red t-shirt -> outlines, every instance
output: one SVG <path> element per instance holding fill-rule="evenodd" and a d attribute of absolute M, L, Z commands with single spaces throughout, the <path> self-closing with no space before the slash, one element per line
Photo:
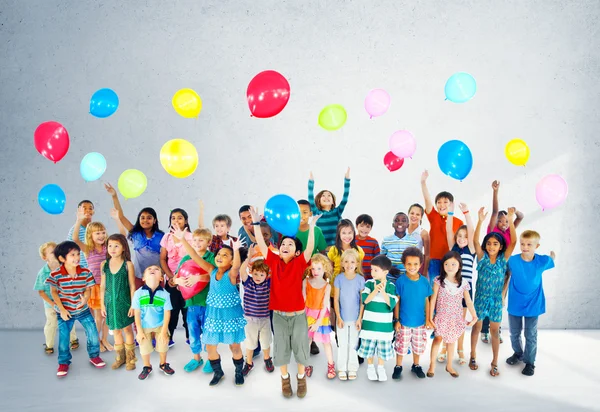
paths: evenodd
<path fill-rule="evenodd" d="M 293 258 L 290 262 L 286 264 L 281 257 L 275 254 L 269 248 L 265 262 L 269 266 L 271 273 L 271 287 L 269 309 L 285 312 L 291 312 L 300 311 L 305 309 L 305 304 L 302 289 L 303 276 L 304 272 L 308 266 L 308 262 L 305 261 L 304 254 Z"/>
<path fill-rule="evenodd" d="M 430 223 L 430 259 L 442 259 L 443 257 L 449 250 L 447 239 L 446 226 L 447 222 L 446 220 L 448 216 L 441 216 L 434 207 L 431 212 L 426 215 Z M 462 220 L 454 217 L 453 222 L 453 232 L 455 233 L 463 224 Z"/>

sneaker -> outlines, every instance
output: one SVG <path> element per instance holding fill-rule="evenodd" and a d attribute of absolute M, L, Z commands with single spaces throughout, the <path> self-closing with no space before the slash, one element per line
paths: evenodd
<path fill-rule="evenodd" d="M 176 372 L 170 367 L 169 363 L 164 363 L 166 364 L 162 364 L 159 366 L 162 371 L 167 375 L 169 376 L 174 374 Z"/>
<path fill-rule="evenodd" d="M 378 379 L 377 373 L 374 365 L 368 365 L 367 372 L 367 376 L 369 380 L 373 381 L 377 381 Z"/>
<path fill-rule="evenodd" d="M 188 339 L 186 339 L 186 344 L 189 345 L 190 345 L 190 340 Z"/>
<path fill-rule="evenodd" d="M 140 380 L 144 380 L 149 376 L 152 371 L 152 367 L 150 367 L 144 366 L 142 372 L 138 375 L 138 379 Z"/>
<path fill-rule="evenodd" d="M 529 376 L 533 376 L 534 374 L 535 367 L 533 364 L 527 363 L 525 367 L 522 372 L 523 375 Z"/>
<path fill-rule="evenodd" d="M 203 369 L 203 373 L 210 374 L 214 372 L 209 360 L 204 365 Z"/>
<path fill-rule="evenodd" d="M 175 344 L 176 343 L 172 340 L 170 340 L 169 343 L 168 347 L 170 348 L 174 346 Z"/>
<path fill-rule="evenodd" d="M 320 351 L 316 343 L 314 341 L 311 343 L 310 350 L 310 354 L 313 355 L 317 355 L 321 352 Z"/>
<path fill-rule="evenodd" d="M 422 369 L 420 365 L 415 365 L 413 364 L 411 368 L 411 372 L 415 374 L 418 378 L 422 379 L 426 378 L 426 376 Z"/>
<path fill-rule="evenodd" d="M 358 361 L 359 365 L 362 365 L 364 362 L 364 358 L 363 358 L 359 356 L 358 357 Z"/>
<path fill-rule="evenodd" d="M 311 377 L 313 372 L 313 366 L 309 365 L 308 364 L 305 368 L 305 373 L 306 377 Z"/>
<path fill-rule="evenodd" d="M 384 366 L 378 366 L 377 371 L 378 377 L 378 381 L 383 382 L 383 381 L 387 381 L 387 375 Z"/>
<path fill-rule="evenodd" d="M 90 362 L 97 368 L 101 368 L 105 367 L 106 364 L 105 363 L 98 355 L 97 357 L 91 358 L 90 357 Z"/>
<path fill-rule="evenodd" d="M 513 355 L 506 359 L 506 363 L 510 365 L 515 365 L 522 361 L 522 358 L 518 355 L 515 352 Z"/>
<path fill-rule="evenodd" d="M 244 377 L 247 376 L 254 367 L 254 364 L 251 364 L 245 363 L 242 370 L 242 374 Z"/>
<path fill-rule="evenodd" d="M 48 346 L 45 344 L 44 345 L 45 354 L 50 355 L 54 353 L 54 349 L 50 347 L 46 347 Z"/>
<path fill-rule="evenodd" d="M 57 377 L 64 377 L 68 374 L 69 366 L 70 365 L 64 364 L 59 364 L 59 366 L 57 372 Z"/>
<path fill-rule="evenodd" d="M 70 342 L 70 348 L 71 350 L 75 350 L 79 348 L 79 339 L 74 339 L 74 340 Z"/>
<path fill-rule="evenodd" d="M 269 358 L 264 360 L 265 365 L 265 369 L 270 373 L 274 372 L 274 365 L 272 359 L 273 358 Z"/>
<path fill-rule="evenodd" d="M 199 362 L 195 359 L 191 359 L 184 367 L 184 371 L 187 372 L 192 372 L 194 371 L 203 364 L 203 360 L 201 358 Z"/>
<path fill-rule="evenodd" d="M 488 342 L 489 344 L 489 333 L 481 333 L 481 340 L 482 342 L 487 344 Z"/>
<path fill-rule="evenodd" d="M 401 366 L 395 366 L 394 369 L 392 377 L 392 379 L 397 380 L 401 379 L 401 375 L 403 370 L 403 367 Z"/>

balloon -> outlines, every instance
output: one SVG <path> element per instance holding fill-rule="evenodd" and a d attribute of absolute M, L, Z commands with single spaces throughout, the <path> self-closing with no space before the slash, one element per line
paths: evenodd
<path fill-rule="evenodd" d="M 196 149 L 193 144 L 183 139 L 174 139 L 165 143 L 162 147 L 160 153 L 160 161 L 164 169 L 173 176 L 179 178 L 185 178 L 191 175 L 196 170 L 198 163 L 198 154 Z"/>
<path fill-rule="evenodd" d="M 147 179 L 143 172 L 135 169 L 128 169 L 123 172 L 120 176 L 118 180 L 118 188 L 121 194 L 126 198 L 135 198 L 141 195 L 145 190 L 147 186 Z"/>
<path fill-rule="evenodd" d="M 383 160 L 385 165 L 391 173 L 392 172 L 398 170 L 401 168 L 404 162 L 404 159 L 396 156 L 393 152 L 390 151 L 385 155 Z"/>
<path fill-rule="evenodd" d="M 184 299 L 189 299 L 196 295 L 206 288 L 210 281 L 210 277 L 207 272 L 200 267 L 197 263 L 192 260 L 188 260 L 182 264 L 177 273 L 176 278 L 183 278 L 185 279 L 191 276 L 199 275 L 203 275 L 199 281 L 190 287 L 179 285 L 178 287 Z"/>
<path fill-rule="evenodd" d="M 200 97 L 194 90 L 188 88 L 184 89 L 181 89 L 176 92 L 172 99 L 172 104 L 176 112 L 185 118 L 194 118 L 198 117 L 200 112 L 202 108 L 202 102 Z"/>
<path fill-rule="evenodd" d="M 269 70 L 257 74 L 250 82 L 247 89 L 247 102 L 252 115 L 259 118 L 267 118 L 272 117 L 278 114 L 284 109 L 288 102 L 290 97 L 290 85 L 284 76 L 275 71 Z"/>
<path fill-rule="evenodd" d="M 92 152 L 85 155 L 80 164 L 80 172 L 84 180 L 88 182 L 97 180 L 103 175 L 106 170 L 107 166 L 106 160 L 102 154 L 96 152 Z"/>
<path fill-rule="evenodd" d="M 413 135 L 409 131 L 401 130 L 397 131 L 391 135 L 388 142 L 390 150 L 397 156 L 404 159 L 407 158 L 412 158 L 416 150 L 416 141 Z"/>
<path fill-rule="evenodd" d="M 467 145 L 460 141 L 456 140 L 452 140 L 443 144 L 438 151 L 438 165 L 443 173 L 453 178 L 461 181 L 470 173 L 473 164 L 473 160 L 471 152 Z"/>
<path fill-rule="evenodd" d="M 445 91 L 446 99 L 456 103 L 465 103 L 474 97 L 477 87 L 475 79 L 469 73 L 460 72 L 452 75 L 447 81 L 445 87 Z"/>
<path fill-rule="evenodd" d="M 390 106 L 391 98 L 389 94 L 385 90 L 381 89 L 372 89 L 367 95 L 364 103 L 365 109 L 371 118 L 380 116 L 386 113 Z"/>
<path fill-rule="evenodd" d="M 558 206 L 564 202 L 568 193 L 568 186 L 566 181 L 560 176 L 556 174 L 550 174 L 541 179 L 536 186 L 536 200 L 543 210 L 550 209 Z"/>
<path fill-rule="evenodd" d="M 336 104 L 331 104 L 322 109 L 319 115 L 318 121 L 320 126 L 329 131 L 334 131 L 342 127 L 345 123 L 347 119 L 347 114 L 343 106 Z"/>
<path fill-rule="evenodd" d="M 513 164 L 519 166 L 525 166 L 529 158 L 530 154 L 530 150 L 525 141 L 521 139 L 513 139 L 508 142 L 505 148 L 505 154 L 508 160 Z"/>
<path fill-rule="evenodd" d="M 64 192 L 58 185 L 54 184 L 48 184 L 42 188 L 38 194 L 38 202 L 44 211 L 50 214 L 55 215 L 62 213 L 64 210 L 66 202 L 66 196 Z"/>
<path fill-rule="evenodd" d="M 272 197 L 268 200 L 265 206 L 264 214 L 267 222 L 275 231 L 280 233 L 285 236 L 295 236 L 298 230 L 300 223 L 300 212 L 299 207 L 295 200 L 289 196 L 284 194 L 280 194 Z"/>
<path fill-rule="evenodd" d="M 95 92 L 91 98 L 90 103 L 90 113 L 94 116 L 100 118 L 105 118 L 111 116 L 117 109 L 119 105 L 119 99 L 116 93 L 111 89 L 107 88 L 103 88 Z"/>
<path fill-rule="evenodd" d="M 65 156 L 68 151 L 70 143 L 68 132 L 59 122 L 49 121 L 40 124 L 36 129 L 34 133 L 34 143 L 36 150 L 46 158 L 52 161 L 56 164 L 58 162 Z"/>

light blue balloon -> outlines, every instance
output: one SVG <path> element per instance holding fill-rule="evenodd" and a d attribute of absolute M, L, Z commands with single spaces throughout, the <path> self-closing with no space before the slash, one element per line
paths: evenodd
<path fill-rule="evenodd" d="M 91 152 L 86 155 L 82 160 L 80 166 L 80 172 L 84 180 L 88 182 L 94 181 L 99 179 L 103 175 L 106 170 L 107 166 L 106 160 L 102 154 L 95 152 Z"/>
<path fill-rule="evenodd" d="M 54 184 L 48 184 L 42 188 L 38 194 L 38 202 L 44 211 L 50 214 L 55 215 L 62 213 L 64 210 L 66 202 L 66 196 L 64 192 L 58 185 Z"/>
<path fill-rule="evenodd" d="M 285 236 L 295 237 L 300 224 L 300 211 L 297 202 L 289 196 L 284 194 L 280 194 L 272 197 L 268 200 L 265 206 L 264 214 L 268 224 L 277 232 Z"/>
<path fill-rule="evenodd" d="M 103 88 L 95 92 L 91 98 L 90 103 L 90 113 L 94 116 L 100 118 L 105 118 L 111 116 L 117 109 L 119 105 L 119 99 L 116 93 L 111 89 L 107 88 Z"/>
<path fill-rule="evenodd" d="M 470 150 L 466 144 L 458 140 L 452 140 L 443 144 L 438 151 L 438 165 L 443 173 L 455 179 L 462 181 L 471 171 L 473 164 L 473 158 Z"/>
<path fill-rule="evenodd" d="M 445 87 L 445 91 L 446 99 L 456 103 L 465 103 L 474 97 L 477 87 L 475 79 L 469 74 L 464 72 L 460 72 L 452 75 L 447 81 Z"/>

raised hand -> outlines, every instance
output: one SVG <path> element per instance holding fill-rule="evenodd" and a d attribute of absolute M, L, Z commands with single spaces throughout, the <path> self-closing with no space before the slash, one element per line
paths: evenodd
<path fill-rule="evenodd" d="M 250 259 L 254 256 L 256 252 L 255 249 L 254 244 L 248 248 L 247 260 L 250 261 Z"/>
<path fill-rule="evenodd" d="M 180 228 L 173 226 L 170 227 L 170 232 L 172 233 L 174 237 L 180 240 L 182 240 L 185 236 L 186 231 L 187 233 L 187 228 L 184 228 L 184 230 L 181 230 Z"/>
<path fill-rule="evenodd" d="M 427 180 L 429 176 L 429 174 L 427 170 L 424 170 L 421 176 L 421 181 L 422 183 L 427 181 Z"/>
<path fill-rule="evenodd" d="M 314 226 L 315 226 L 317 222 L 320 218 L 323 215 L 321 214 L 317 215 L 314 215 L 309 218 L 309 225 Z"/>
<path fill-rule="evenodd" d="M 78 208 L 77 212 L 76 213 L 77 218 L 77 222 L 81 222 L 85 220 L 86 218 L 84 211 Z"/>
<path fill-rule="evenodd" d="M 350 168 L 349 166 L 346 172 L 345 177 L 346 179 L 350 179 Z"/>
<path fill-rule="evenodd" d="M 516 208 L 514 207 L 509 207 L 508 210 L 508 216 L 509 218 L 513 218 L 514 217 L 516 212 Z"/>
<path fill-rule="evenodd" d="M 258 210 L 255 206 L 251 206 L 249 210 L 252 218 L 253 223 L 258 222 L 260 222 L 261 218 L 258 212 Z"/>
<path fill-rule="evenodd" d="M 485 207 L 481 207 L 478 212 L 478 215 L 479 221 L 484 221 L 488 214 L 489 213 L 485 212 Z"/>
<path fill-rule="evenodd" d="M 235 250 L 239 250 L 241 247 L 245 246 L 245 244 L 239 237 L 238 240 L 232 241 L 232 248 L 235 252 Z"/>
<path fill-rule="evenodd" d="M 460 209 L 463 213 L 464 215 L 464 213 L 469 211 L 468 205 L 464 203 L 460 203 L 459 206 Z"/>
<path fill-rule="evenodd" d="M 112 208 L 110 212 L 110 215 L 113 219 L 118 221 L 120 217 L 120 213 L 119 213 L 118 209 Z"/>
<path fill-rule="evenodd" d="M 496 180 L 495 179 L 492 183 L 492 188 L 494 191 L 498 191 L 500 186 L 500 181 Z"/>
<path fill-rule="evenodd" d="M 114 189 L 110 183 L 105 183 L 104 186 L 107 192 L 112 196 L 116 196 L 117 194 L 115 189 Z"/>
<path fill-rule="evenodd" d="M 311 171 L 310 170 L 309 179 L 310 180 L 314 180 L 313 172 Z"/>

